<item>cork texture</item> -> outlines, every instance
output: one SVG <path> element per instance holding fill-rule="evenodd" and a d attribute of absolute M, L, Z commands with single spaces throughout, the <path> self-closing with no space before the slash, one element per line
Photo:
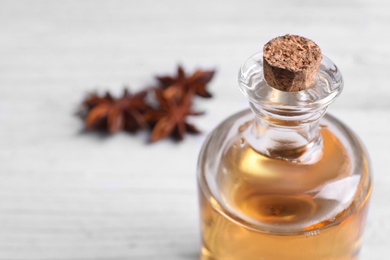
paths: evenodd
<path fill-rule="evenodd" d="M 319 47 L 315 42 L 303 37 L 295 35 L 285 35 L 273 39 L 264 45 L 263 54 L 264 77 L 268 84 L 273 87 L 282 91 L 292 92 L 306 89 L 313 85 L 316 79 L 317 71 L 322 59 L 321 51 Z"/>

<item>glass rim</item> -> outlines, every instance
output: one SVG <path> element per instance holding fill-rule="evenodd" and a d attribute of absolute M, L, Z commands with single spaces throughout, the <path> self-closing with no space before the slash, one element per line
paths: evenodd
<path fill-rule="evenodd" d="M 325 108 L 337 98 L 341 94 L 343 87 L 343 78 L 337 66 L 328 58 L 324 55 L 319 67 L 314 84 L 310 87 L 304 90 L 293 92 L 282 91 L 274 88 L 268 85 L 264 77 L 263 64 L 263 52 L 258 52 L 249 58 L 240 68 L 238 80 L 240 89 L 244 96 L 248 98 L 250 102 L 257 106 L 260 106 L 268 110 L 281 111 L 285 113 L 303 113 L 310 110 L 311 111 Z"/>

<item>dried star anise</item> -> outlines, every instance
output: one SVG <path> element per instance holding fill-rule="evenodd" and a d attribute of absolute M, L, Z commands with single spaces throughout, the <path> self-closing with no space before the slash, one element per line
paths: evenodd
<path fill-rule="evenodd" d="M 160 76 L 156 77 L 159 82 L 164 89 L 169 87 L 176 88 L 182 88 L 186 92 L 192 90 L 197 95 L 206 98 L 212 97 L 211 93 L 208 92 L 206 88 L 208 84 L 214 76 L 215 72 L 214 70 L 196 70 L 192 75 L 188 76 L 185 73 L 183 68 L 179 65 L 177 69 L 177 74 L 175 77 L 167 76 Z"/>
<path fill-rule="evenodd" d="M 184 138 L 186 132 L 194 134 L 201 133 L 194 125 L 187 122 L 187 116 L 194 116 L 204 114 L 202 113 L 192 111 L 193 90 L 189 90 L 188 92 L 184 93 L 181 92 L 175 93 L 174 88 L 170 88 L 165 90 L 159 89 L 154 90 L 155 97 L 159 105 L 158 109 L 151 110 L 145 114 L 145 118 L 152 125 L 153 129 L 149 141 L 154 142 L 165 138 L 171 135 L 174 139 L 181 140 Z"/>
<path fill-rule="evenodd" d="M 144 100 L 147 93 L 145 90 L 133 95 L 132 96 L 126 88 L 120 98 L 114 98 L 108 92 L 104 97 L 99 96 L 95 93 L 91 94 L 83 101 L 82 105 L 85 109 L 83 118 L 84 117 L 86 128 L 92 130 L 105 130 L 111 133 L 117 132 L 121 130 L 125 130 L 131 132 L 135 132 L 140 129 L 143 129 L 147 127 L 147 123 L 144 118 L 143 113 L 150 108 L 149 107 Z"/>
<path fill-rule="evenodd" d="M 188 116 L 194 116 L 204 114 L 192 111 L 192 102 L 195 95 L 203 97 L 211 97 L 211 94 L 206 90 L 207 85 L 214 75 L 215 71 L 209 70 L 197 70 L 191 75 L 187 76 L 181 66 L 178 66 L 177 75 L 173 77 L 169 76 L 157 77 L 159 84 L 158 86 L 147 88 L 142 91 L 131 95 L 127 89 L 125 89 L 122 96 L 118 98 L 113 97 L 110 93 L 100 96 L 95 93 L 86 97 L 82 104 L 83 109 L 80 113 L 84 120 L 86 128 L 92 130 L 102 130 L 114 133 L 123 130 L 131 132 L 135 132 L 142 129 L 151 128 L 150 142 L 154 142 L 170 136 L 178 140 L 182 140 L 186 133 L 196 134 L 201 132 L 195 126 L 187 121 Z"/>

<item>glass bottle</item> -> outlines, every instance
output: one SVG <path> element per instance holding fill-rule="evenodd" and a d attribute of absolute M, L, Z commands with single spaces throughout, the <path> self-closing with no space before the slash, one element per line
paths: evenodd
<path fill-rule="evenodd" d="M 201 260 L 309 260 L 318 259 L 349 260 L 358 258 L 367 210 L 372 187 L 370 164 L 362 143 L 350 129 L 335 118 L 326 113 L 327 108 L 341 92 L 343 87 L 342 76 L 333 62 L 324 56 L 317 72 L 314 85 L 305 90 L 294 92 L 285 92 L 274 88 L 267 84 L 263 74 L 263 53 L 257 53 L 246 61 L 239 72 L 239 85 L 242 92 L 249 99 L 250 109 L 238 113 L 225 120 L 209 135 L 202 148 L 198 164 L 198 180 L 202 241 Z"/>

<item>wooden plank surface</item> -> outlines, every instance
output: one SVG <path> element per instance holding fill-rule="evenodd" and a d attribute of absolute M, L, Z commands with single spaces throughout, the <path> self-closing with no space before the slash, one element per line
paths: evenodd
<path fill-rule="evenodd" d="M 390 179 L 388 163 L 390 142 L 390 92 L 388 76 L 390 65 L 390 6 L 388 1 L 351 0 L 347 1 L 269 1 L 181 1 L 177 0 L 157 1 L 8 1 L 0 0 L 0 260 L 86 260 L 99 259 L 104 260 L 144 259 L 195 260 L 199 255 L 198 215 L 195 176 L 197 155 L 205 135 L 219 122 L 229 115 L 247 106 L 237 87 L 237 72 L 240 65 L 270 38 L 287 33 L 301 34 L 315 40 L 322 48 L 324 53 L 340 67 L 346 82 L 344 93 L 332 107 L 331 112 L 352 127 L 364 141 L 371 155 L 375 174 L 375 187 L 361 260 L 384 259 L 389 255 Z M 177 63 L 182 63 L 191 70 L 196 67 L 217 68 L 218 73 L 211 86 L 215 99 L 197 102 L 198 109 L 207 111 L 207 115 L 193 120 L 204 130 L 204 135 L 186 139 L 181 145 L 166 141 L 152 145 L 146 145 L 146 135 L 118 134 L 107 139 L 97 135 L 82 134 L 82 123 L 73 115 L 77 105 L 87 91 L 95 89 L 102 91 L 109 89 L 119 94 L 124 84 L 136 89 L 153 83 L 153 74 L 173 72 Z"/>

